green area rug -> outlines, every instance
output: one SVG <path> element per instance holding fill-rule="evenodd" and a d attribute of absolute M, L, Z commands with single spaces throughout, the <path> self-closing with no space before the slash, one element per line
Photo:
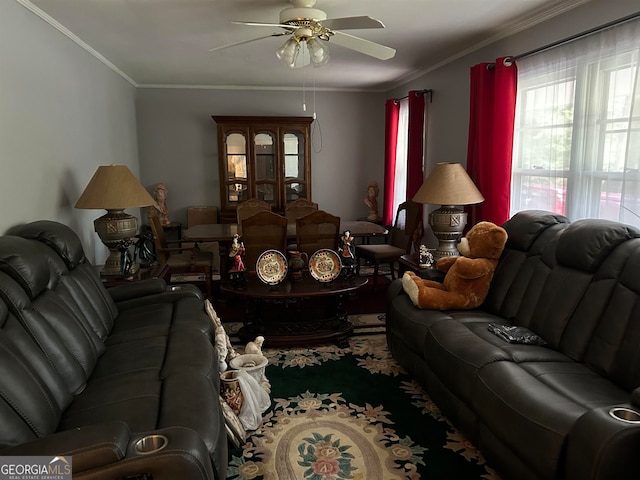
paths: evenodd
<path fill-rule="evenodd" d="M 498 476 L 486 463 L 480 452 L 453 427 L 421 388 L 391 357 L 383 333 L 350 337 L 348 349 L 330 345 L 315 348 L 263 349 L 269 361 L 266 374 L 271 384 L 272 407 L 264 414 L 262 425 L 254 432 L 249 432 L 246 443 L 238 449 L 230 445 L 228 479 L 328 480 L 351 479 L 361 480 L 418 479 L 476 479 L 499 480 Z"/>

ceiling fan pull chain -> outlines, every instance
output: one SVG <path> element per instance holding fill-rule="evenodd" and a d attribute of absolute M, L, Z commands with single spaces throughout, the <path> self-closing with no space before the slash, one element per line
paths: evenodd
<path fill-rule="evenodd" d="M 312 123 L 311 140 L 312 146 L 315 153 L 319 153 L 322 149 L 322 133 L 319 119 L 317 119 L 316 106 L 316 78 L 315 69 L 313 69 L 313 116 L 314 122 Z"/>
<path fill-rule="evenodd" d="M 302 95 L 303 99 L 302 106 L 303 111 L 306 112 L 307 108 L 306 107 L 306 88 L 305 90 L 306 84 L 306 71 L 305 67 L 301 67 L 303 80 L 302 85 Z"/>
<path fill-rule="evenodd" d="M 317 119 L 316 110 L 316 76 L 315 69 L 313 69 L 313 117 L 315 121 Z"/>

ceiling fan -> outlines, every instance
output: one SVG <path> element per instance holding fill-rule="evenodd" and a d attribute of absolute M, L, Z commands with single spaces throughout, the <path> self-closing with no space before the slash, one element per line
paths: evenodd
<path fill-rule="evenodd" d="M 303 66 L 311 63 L 315 66 L 323 65 L 330 59 L 329 49 L 325 42 L 330 42 L 382 60 L 391 59 L 395 54 L 395 49 L 348 34 L 340 31 L 350 29 L 384 28 L 384 24 L 378 20 L 367 16 L 360 16 L 329 19 L 324 11 L 313 8 L 317 0 L 290 0 L 292 7 L 286 8 L 280 12 L 279 23 L 232 21 L 231 23 L 251 26 L 266 27 L 281 27 L 283 31 L 260 37 L 247 40 L 210 49 L 209 51 L 215 51 L 256 41 L 271 37 L 286 36 L 291 36 L 276 52 L 276 56 L 291 67 Z"/>

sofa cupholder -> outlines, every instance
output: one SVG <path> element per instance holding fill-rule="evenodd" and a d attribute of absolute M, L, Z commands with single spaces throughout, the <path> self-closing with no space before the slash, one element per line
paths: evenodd
<path fill-rule="evenodd" d="M 616 419 L 624 422 L 636 424 L 640 424 L 640 413 L 634 410 L 627 408 L 621 407 L 618 407 L 610 409 L 609 413 L 612 417 Z"/>
<path fill-rule="evenodd" d="M 168 439 L 166 436 L 162 435 L 155 434 L 146 436 L 138 440 L 135 444 L 135 449 L 136 453 L 143 455 L 155 453 L 161 450 L 166 447 L 168 443 Z"/>

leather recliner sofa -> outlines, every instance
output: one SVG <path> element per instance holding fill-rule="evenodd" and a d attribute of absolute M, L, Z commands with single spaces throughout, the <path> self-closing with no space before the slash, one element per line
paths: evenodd
<path fill-rule="evenodd" d="M 195 287 L 171 288 L 162 279 L 152 279 L 107 289 L 101 284 L 96 268 L 87 261 L 78 236 L 67 226 L 53 221 L 37 221 L 16 227 L 0 238 L 0 455 L 72 456 L 74 479 L 226 479 L 227 445 L 225 425 L 219 402 L 219 377 L 217 356 L 212 341 L 214 327 L 206 312 L 202 295 Z"/>
<path fill-rule="evenodd" d="M 422 310 L 414 307 L 398 279 L 388 289 L 387 341 L 393 356 L 423 386 L 442 411 L 480 449 L 490 465 L 507 479 L 532 479 L 611 480 L 639 478 L 640 465 L 640 232 L 628 225 L 604 220 L 581 220 L 570 223 L 566 218 L 545 211 L 520 211 L 503 225 L 509 237 L 484 304 L 479 309 L 450 311 Z M 527 328 L 547 342 L 544 346 L 508 342 L 488 330 L 490 322 Z"/>

